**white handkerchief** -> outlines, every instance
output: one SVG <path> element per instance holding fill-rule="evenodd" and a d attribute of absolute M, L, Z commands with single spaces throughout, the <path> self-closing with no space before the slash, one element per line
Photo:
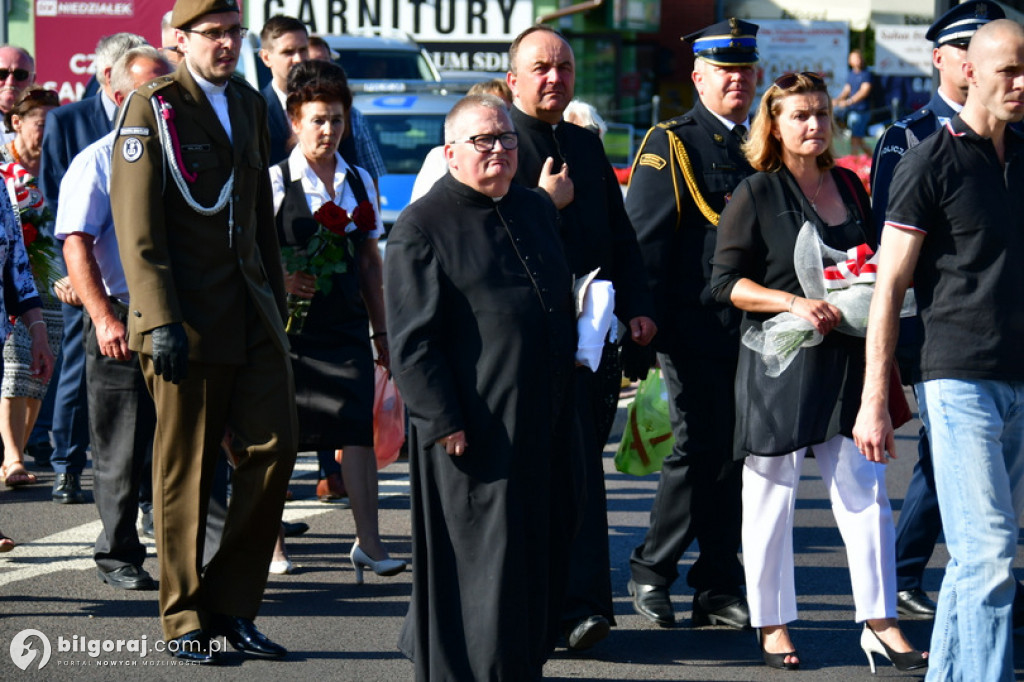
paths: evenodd
<path fill-rule="evenodd" d="M 615 293 L 613 285 L 610 281 L 594 279 L 592 273 L 583 281 L 581 290 L 577 292 L 577 301 L 581 303 L 577 321 L 578 333 L 578 346 L 576 356 L 576 361 L 596 372 L 599 366 L 605 340 L 608 336 L 614 321 Z"/>

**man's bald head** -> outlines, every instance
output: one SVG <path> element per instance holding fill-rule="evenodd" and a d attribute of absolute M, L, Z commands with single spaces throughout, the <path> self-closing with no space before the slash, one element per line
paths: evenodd
<path fill-rule="evenodd" d="M 964 65 L 964 73 L 968 82 L 969 92 L 963 116 L 977 133 L 987 136 L 992 134 L 989 126 L 1024 120 L 1024 27 L 1012 20 L 1002 19 L 987 23 L 977 31 L 971 40 Z"/>

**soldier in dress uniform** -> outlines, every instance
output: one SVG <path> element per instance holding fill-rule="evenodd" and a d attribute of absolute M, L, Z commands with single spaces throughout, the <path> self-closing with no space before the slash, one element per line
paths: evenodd
<path fill-rule="evenodd" d="M 137 353 L 157 412 L 153 462 L 157 543 L 160 548 L 160 619 L 170 654 L 195 663 L 217 663 L 213 637 L 224 636 L 235 649 L 257 656 L 280 657 L 287 651 L 258 631 L 253 621 L 259 611 L 295 454 L 297 437 L 293 384 L 283 323 L 285 295 L 268 168 L 267 106 L 261 94 L 233 75 L 245 33 L 236 0 L 177 0 L 171 13 L 177 44 L 185 58 L 174 74 L 151 81 L 126 102 L 112 155 L 111 197 L 117 240 L 130 295 L 128 347 Z M 233 492 L 218 554 L 200 570 L 210 488 L 226 427 L 244 447 L 232 476 Z"/>
<path fill-rule="evenodd" d="M 670 397 L 670 413 L 676 445 L 664 462 L 645 541 L 631 553 L 629 589 L 636 611 L 663 627 L 672 627 L 676 620 L 668 590 L 678 575 L 677 561 L 696 538 L 701 554 L 686 577 L 694 591 L 693 625 L 719 624 L 735 628 L 749 628 L 749 613 L 743 591 L 744 575 L 738 557 L 741 522 L 741 463 L 734 461 L 732 436 L 734 424 L 734 380 L 739 344 L 737 310 L 713 302 L 709 286 L 718 219 L 736 185 L 753 172 L 741 150 L 756 85 L 756 25 L 731 18 L 683 38 L 693 44 L 695 63 L 692 77 L 699 99 L 690 112 L 657 125 L 648 132 L 636 158 L 625 206 L 637 233 L 661 330 L 654 341 Z"/>
<path fill-rule="evenodd" d="M 954 7 L 936 20 L 924 36 L 933 43 L 932 62 L 939 75 L 939 86 L 927 105 L 894 123 L 879 140 L 875 149 L 871 172 L 872 205 L 879 239 L 885 219 L 891 182 L 896 165 L 907 151 L 944 126 L 962 110 L 967 97 L 968 85 L 962 68 L 971 38 L 982 25 L 1005 16 L 1001 6 L 989 0 L 972 0 Z M 942 528 L 927 436 L 922 426 L 919 443 L 919 458 L 905 496 L 896 531 L 897 603 L 900 616 L 907 618 L 932 618 L 937 605 L 922 588 L 923 573 Z M 912 386 L 920 381 L 919 360 L 921 331 L 917 317 L 901 320 L 899 345 L 896 354 L 903 382 Z"/>

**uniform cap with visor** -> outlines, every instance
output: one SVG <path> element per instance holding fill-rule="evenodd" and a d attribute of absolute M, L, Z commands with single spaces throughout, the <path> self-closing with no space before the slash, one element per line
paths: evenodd
<path fill-rule="evenodd" d="M 758 60 L 756 37 L 759 27 L 755 24 L 734 18 L 730 18 L 683 37 L 682 39 L 693 44 L 694 55 L 712 64 L 723 66 L 754 65 Z"/>
<path fill-rule="evenodd" d="M 999 5 L 989 0 L 972 0 L 962 4 L 956 5 L 936 20 L 929 28 L 925 36 L 927 40 L 932 41 L 936 47 L 951 45 L 959 47 L 967 47 L 975 32 L 982 26 L 994 20 L 1005 18 L 1005 13 Z"/>

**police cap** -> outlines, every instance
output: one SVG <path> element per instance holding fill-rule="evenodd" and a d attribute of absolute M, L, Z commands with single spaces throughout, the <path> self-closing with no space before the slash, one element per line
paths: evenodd
<path fill-rule="evenodd" d="M 996 3 L 989 0 L 971 0 L 955 6 L 940 17 L 931 25 L 925 36 L 927 40 L 933 41 L 936 47 L 944 45 L 952 45 L 960 47 L 966 47 L 974 33 L 983 25 L 993 20 L 1005 18 L 1005 14 L 1002 8 Z"/>
<path fill-rule="evenodd" d="M 756 49 L 756 36 L 759 26 L 733 17 L 683 37 L 682 39 L 693 44 L 694 55 L 710 63 L 722 66 L 744 65 L 755 64 L 758 60 Z"/>
<path fill-rule="evenodd" d="M 206 14 L 225 12 L 240 12 L 237 0 L 176 0 L 173 7 L 170 24 L 175 28 L 181 29 L 185 28 Z"/>

